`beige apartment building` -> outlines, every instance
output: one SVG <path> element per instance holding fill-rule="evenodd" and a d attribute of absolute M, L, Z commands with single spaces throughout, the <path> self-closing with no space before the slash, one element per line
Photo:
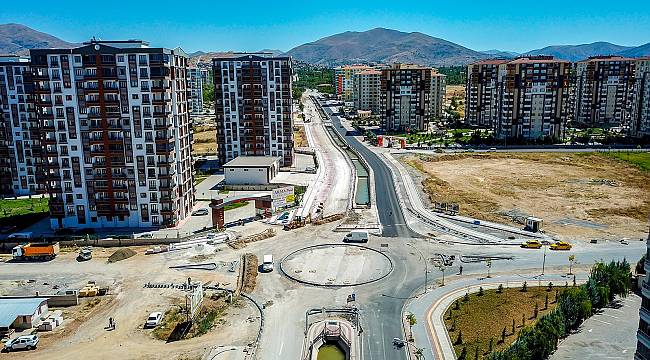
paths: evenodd
<path fill-rule="evenodd" d="M 438 118 L 442 117 L 442 114 L 446 89 L 446 75 L 438 73 L 437 69 L 433 69 L 431 77 L 431 94 L 430 98 L 431 102 L 430 108 L 431 116 Z"/>
<path fill-rule="evenodd" d="M 354 77 L 353 96 L 354 107 L 356 110 L 369 111 L 374 115 L 379 115 L 380 111 L 381 76 L 382 72 L 374 69 L 369 69 L 358 72 Z"/>
<path fill-rule="evenodd" d="M 632 115 L 632 106 L 635 83 L 635 59 L 613 56 L 596 56 L 576 63 L 576 91 L 575 96 L 574 123 L 580 126 L 609 128 L 614 127 L 629 128 Z"/>

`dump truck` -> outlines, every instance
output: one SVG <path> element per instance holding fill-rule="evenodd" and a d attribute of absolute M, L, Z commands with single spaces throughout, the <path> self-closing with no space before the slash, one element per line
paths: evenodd
<path fill-rule="evenodd" d="M 60 247 L 58 242 L 54 243 L 27 243 L 29 244 L 15 246 L 12 250 L 13 259 L 18 260 L 29 260 L 46 261 L 54 259 L 58 254 L 60 250 Z"/>

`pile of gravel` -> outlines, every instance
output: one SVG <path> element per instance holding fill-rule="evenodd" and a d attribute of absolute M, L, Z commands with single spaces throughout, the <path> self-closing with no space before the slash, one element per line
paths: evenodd
<path fill-rule="evenodd" d="M 136 252 L 128 248 L 121 248 L 113 253 L 108 259 L 108 262 L 111 263 L 117 262 L 131 257 L 137 254 L 136 253 Z"/>

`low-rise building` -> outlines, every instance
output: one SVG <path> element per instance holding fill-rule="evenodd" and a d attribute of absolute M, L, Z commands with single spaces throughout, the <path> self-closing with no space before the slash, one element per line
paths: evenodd
<path fill-rule="evenodd" d="M 269 156 L 240 156 L 225 164 L 223 167 L 226 185 L 268 185 L 278 173 L 280 168 L 280 164 L 281 158 Z"/>
<path fill-rule="evenodd" d="M 23 330 L 32 328 L 38 325 L 41 320 L 48 313 L 48 302 L 47 298 L 40 298 L 0 298 L 0 333 L 6 333 L 11 329 Z"/>

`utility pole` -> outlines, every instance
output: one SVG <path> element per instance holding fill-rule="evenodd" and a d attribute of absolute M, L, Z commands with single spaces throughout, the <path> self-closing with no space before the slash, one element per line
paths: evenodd
<path fill-rule="evenodd" d="M 492 263 L 491 259 L 487 259 L 486 262 L 486 264 L 488 269 L 487 278 L 491 278 L 490 273 Z"/>
<path fill-rule="evenodd" d="M 570 268 L 568 275 L 572 275 L 572 266 L 575 260 L 575 255 L 573 254 L 569 256 Z"/>

